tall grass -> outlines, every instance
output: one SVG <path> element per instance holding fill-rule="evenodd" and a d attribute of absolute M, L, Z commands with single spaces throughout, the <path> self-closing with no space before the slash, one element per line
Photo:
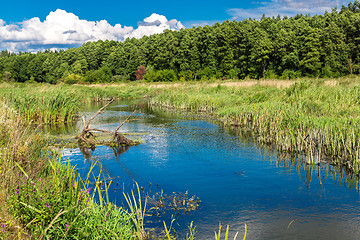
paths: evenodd
<path fill-rule="evenodd" d="M 117 85 L 111 86 L 76 86 L 60 85 L 38 84 L 0 84 L 0 100 L 5 102 L 19 113 L 24 120 L 28 121 L 32 120 L 43 123 L 54 123 L 71 121 L 75 119 L 80 108 L 86 102 L 103 100 L 109 98 L 119 98 L 124 99 L 135 98 L 139 98 L 149 93 L 150 90 L 147 87 L 134 85 L 130 85 L 126 87 Z"/>
<path fill-rule="evenodd" d="M 298 82 L 286 89 L 282 89 L 266 86 L 258 86 L 238 88 L 221 86 L 211 87 L 204 84 L 180 86 L 177 90 L 165 90 L 150 100 L 150 104 L 181 109 L 185 109 L 200 112 L 204 112 L 208 115 L 214 115 L 229 125 L 236 125 L 250 129 L 256 134 L 257 141 L 261 143 L 275 145 L 279 151 L 291 152 L 305 156 L 304 161 L 310 164 L 317 164 L 323 161 L 331 161 L 359 173 L 360 145 L 360 84 L 350 84 L 350 80 L 346 79 L 344 84 L 339 83 L 335 86 L 330 86 L 321 82 L 306 79 Z"/>
<path fill-rule="evenodd" d="M 2 207 L 0 213 L 1 234 L 0 239 L 21 239 L 30 237 L 34 239 L 138 239 L 138 234 L 129 214 L 123 209 L 111 204 L 106 197 L 102 198 L 102 192 L 106 191 L 97 183 L 91 190 L 89 180 L 91 170 L 86 179 L 81 179 L 74 166 L 61 164 L 60 159 L 49 159 L 49 153 L 41 136 L 31 129 L 28 125 L 24 126 L 19 116 L 10 108 L 2 104 L 0 108 L 0 132 L 2 141 L 0 145 L 0 182 L 1 194 L 0 203 Z"/>

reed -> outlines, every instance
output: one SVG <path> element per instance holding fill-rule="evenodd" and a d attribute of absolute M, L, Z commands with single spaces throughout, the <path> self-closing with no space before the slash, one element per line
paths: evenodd
<path fill-rule="evenodd" d="M 147 233 L 145 232 L 144 225 L 144 220 L 146 211 L 147 203 L 147 194 L 145 197 L 144 202 L 143 202 L 140 189 L 138 184 L 139 183 L 135 182 L 137 191 L 137 195 L 136 197 L 133 190 L 131 190 L 131 197 L 129 194 L 125 194 L 125 192 L 123 192 L 124 197 L 128 205 L 129 209 L 130 210 L 129 215 L 133 222 L 137 230 L 139 240 L 140 239 L 147 239 L 148 237 Z"/>
<path fill-rule="evenodd" d="M 280 89 L 274 87 L 258 85 L 251 87 L 223 87 L 220 82 L 218 86 L 210 86 L 206 84 L 184 85 L 175 90 L 165 89 L 149 101 L 152 105 L 193 111 L 197 113 L 215 116 L 226 124 L 239 126 L 250 129 L 254 132 L 259 143 L 276 146 L 279 151 L 296 153 L 307 157 L 303 160 L 310 164 L 318 164 L 323 161 L 330 161 L 359 173 L 360 125 L 360 88 L 358 84 L 358 79 L 353 80 L 349 79 L 337 80 L 336 86 L 320 81 L 302 79 L 288 88 Z"/>
<path fill-rule="evenodd" d="M 73 121 L 76 118 L 80 108 L 85 102 L 98 101 L 104 100 L 110 98 L 118 98 L 122 99 L 139 98 L 150 93 L 148 88 L 143 86 L 131 85 L 125 87 L 120 85 L 106 86 L 76 86 L 60 85 L 38 84 L 11 84 L 5 83 L 7 84 L 0 84 L 0 99 L 13 108 L 21 115 L 22 119 L 28 122 L 32 120 L 41 123 L 57 123 Z"/>
<path fill-rule="evenodd" d="M 215 236 L 215 240 L 221 240 L 222 225 L 220 223 L 218 233 L 214 232 Z M 229 238 L 229 225 L 227 225 L 227 227 L 225 231 L 225 233 L 224 240 L 228 240 Z M 245 230 L 243 238 L 243 240 L 245 240 L 247 235 L 247 226 L 245 223 Z M 237 234 L 235 234 L 233 239 L 236 240 L 238 235 L 238 232 L 235 233 Z"/>

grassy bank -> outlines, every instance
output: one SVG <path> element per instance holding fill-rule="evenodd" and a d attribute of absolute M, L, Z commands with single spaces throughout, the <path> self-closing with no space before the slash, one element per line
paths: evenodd
<path fill-rule="evenodd" d="M 0 217 L 1 228 L 0 239 L 128 239 L 139 239 L 141 233 L 135 225 L 127 211 L 108 202 L 105 197 L 101 198 L 103 190 L 96 184 L 93 189 L 89 187 L 89 179 L 81 179 L 78 173 L 69 165 L 60 164 L 60 159 L 49 159 L 49 153 L 47 149 L 47 144 L 40 135 L 36 133 L 29 125 L 23 124 L 23 121 L 14 110 L 1 103 L 0 108 L 0 190 L 0 202 L 1 206 Z"/>
<path fill-rule="evenodd" d="M 65 122 L 74 119 L 78 110 L 84 102 L 103 100 L 109 98 L 139 98 L 157 90 L 145 85 L 113 86 L 58 86 L 34 84 L 2 84 L 0 88 L 1 97 L 0 106 L 0 200 L 1 207 L 0 216 L 0 239 L 144 239 L 148 239 L 148 233 L 144 231 L 143 221 L 146 209 L 138 187 L 138 191 L 125 197 L 129 206 L 128 210 L 115 206 L 107 200 L 106 188 L 108 184 L 100 184 L 100 176 L 92 176 L 91 182 L 96 182 L 95 186 L 90 184 L 91 171 L 86 179 L 81 179 L 75 168 L 67 164 L 62 164 L 60 157 L 53 153 L 53 157 L 49 159 L 48 145 L 41 134 L 28 122 L 35 121 L 44 123 Z M 152 236 L 161 239 L 174 239 L 166 229 L 163 236 Z M 190 227 L 190 233 L 185 239 L 194 239 L 195 227 Z"/>
<path fill-rule="evenodd" d="M 176 90 L 163 88 L 163 92 L 152 98 L 150 102 L 155 105 L 180 109 L 186 109 L 213 115 L 220 119 L 226 124 L 238 125 L 242 127 L 250 129 L 255 132 L 259 142 L 275 146 L 279 150 L 299 154 L 304 157 L 306 163 L 316 163 L 327 160 L 346 167 L 358 173 L 359 169 L 360 147 L 360 87 L 358 78 L 346 78 L 329 81 L 310 79 L 303 79 L 295 82 L 284 88 L 260 84 L 247 87 L 232 86 L 226 87 L 220 82 L 215 86 L 211 84 L 181 85 Z"/>

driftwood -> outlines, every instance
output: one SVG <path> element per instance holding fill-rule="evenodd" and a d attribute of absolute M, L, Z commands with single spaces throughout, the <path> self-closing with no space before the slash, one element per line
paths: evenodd
<path fill-rule="evenodd" d="M 139 144 L 140 143 L 126 138 L 123 134 L 119 133 L 118 131 L 131 117 L 135 112 L 135 111 L 121 123 L 119 127 L 113 132 L 105 130 L 97 129 L 90 128 L 91 121 L 97 116 L 108 106 L 114 101 L 112 99 L 111 101 L 101 108 L 89 119 L 87 123 L 86 123 L 84 117 L 83 120 L 83 125 L 84 127 L 82 131 L 76 138 L 80 146 L 89 146 L 93 149 L 94 149 L 96 145 L 120 146 L 130 146 Z M 106 142 L 102 141 L 103 142 L 96 141 L 96 137 L 95 132 L 101 132 L 103 133 L 112 135 L 112 137 L 110 141 Z M 113 141 L 116 140 L 115 142 Z"/>

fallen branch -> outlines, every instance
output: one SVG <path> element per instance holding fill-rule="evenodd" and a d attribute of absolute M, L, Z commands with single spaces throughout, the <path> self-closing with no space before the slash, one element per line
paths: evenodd
<path fill-rule="evenodd" d="M 95 148 L 95 145 L 98 144 L 113 146 L 114 142 L 115 138 L 116 140 L 115 144 L 118 146 L 122 145 L 129 146 L 140 144 L 137 142 L 135 142 L 126 138 L 120 133 L 117 131 L 127 122 L 128 122 L 131 117 L 136 111 L 136 110 L 122 122 L 118 128 L 113 132 L 105 130 L 99 129 L 94 129 L 90 128 L 91 121 L 97 116 L 109 105 L 114 101 L 112 99 L 111 101 L 107 103 L 104 107 L 100 108 L 89 120 L 86 125 L 85 119 L 83 118 L 83 122 L 84 128 L 82 131 L 76 138 L 77 139 L 79 144 L 83 146 L 86 145 L 90 146 L 92 149 Z M 100 132 L 105 133 L 113 135 L 112 136 L 111 140 L 108 142 L 102 142 L 100 143 L 95 141 L 95 134 L 92 132 Z"/>
<path fill-rule="evenodd" d="M 136 111 L 137 110 L 134 110 L 131 115 L 128 116 L 120 125 L 115 131 L 113 137 L 110 141 L 111 144 L 113 141 L 114 141 L 118 134 L 118 130 L 123 126 L 123 124 L 127 122 Z"/>
<path fill-rule="evenodd" d="M 91 122 L 97 115 L 101 113 L 102 110 L 104 109 L 114 101 L 113 99 L 103 107 L 98 110 L 89 120 L 85 128 L 84 129 L 84 130 L 89 128 Z"/>

